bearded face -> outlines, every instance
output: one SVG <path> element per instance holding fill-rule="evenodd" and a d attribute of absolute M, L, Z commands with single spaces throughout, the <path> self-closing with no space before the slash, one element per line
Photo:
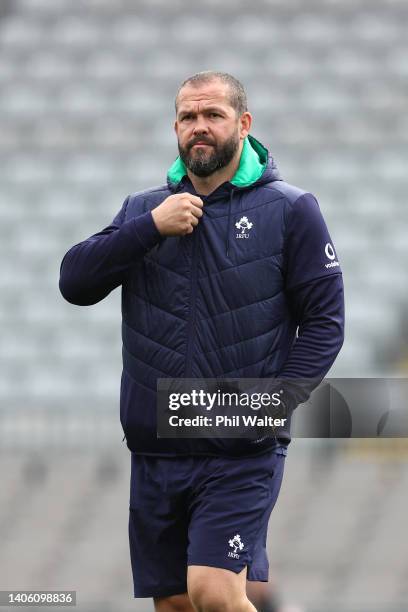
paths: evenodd
<path fill-rule="evenodd" d="M 231 162 L 239 147 L 240 141 L 238 133 L 234 132 L 230 137 L 223 141 L 215 141 L 215 139 L 204 135 L 195 136 L 183 147 L 178 140 L 178 148 L 180 157 L 188 169 L 197 176 L 202 177 L 208 177 L 216 171 L 226 166 Z"/>

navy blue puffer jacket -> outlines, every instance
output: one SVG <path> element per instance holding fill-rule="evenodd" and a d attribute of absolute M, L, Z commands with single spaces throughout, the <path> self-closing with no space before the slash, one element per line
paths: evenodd
<path fill-rule="evenodd" d="M 122 285 L 123 370 L 121 384 L 120 417 L 129 450 L 144 454 L 217 454 L 244 455 L 258 453 L 276 444 L 274 436 L 256 444 L 246 439 L 213 439 L 177 440 L 156 438 L 156 386 L 158 378 L 263 378 L 284 375 L 303 315 L 295 312 L 292 298 L 296 292 L 316 281 L 341 276 L 332 243 L 315 198 L 310 194 L 282 181 L 273 159 L 259 142 L 250 136 L 248 142 L 257 154 L 264 168 L 259 178 L 245 186 L 238 186 L 228 180 L 208 196 L 200 196 L 204 202 L 202 218 L 192 233 L 184 236 L 164 237 L 158 234 L 150 212 L 172 193 L 187 191 L 196 194 L 187 174 L 175 182 L 169 175 L 166 185 L 133 194 L 127 198 L 110 227 L 69 249 L 61 265 L 60 289 L 66 299 L 77 304 L 95 303 L 116 286 Z M 322 348 L 324 362 L 319 369 L 322 379 L 342 344 L 342 292 L 338 289 L 336 298 L 340 311 L 322 313 L 337 339 Z M 287 444 L 290 440 L 290 420 L 279 436 Z"/>

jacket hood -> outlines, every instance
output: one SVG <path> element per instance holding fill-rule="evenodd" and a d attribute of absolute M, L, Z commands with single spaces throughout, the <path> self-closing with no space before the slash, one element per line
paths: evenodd
<path fill-rule="evenodd" d="M 264 145 L 251 135 L 248 135 L 244 140 L 239 166 L 233 178 L 223 184 L 235 190 L 248 188 L 260 185 L 277 180 L 282 180 L 275 161 Z M 167 177 L 167 182 L 168 186 L 171 191 L 178 191 L 184 181 L 188 178 L 186 166 L 179 156 L 168 170 Z"/>

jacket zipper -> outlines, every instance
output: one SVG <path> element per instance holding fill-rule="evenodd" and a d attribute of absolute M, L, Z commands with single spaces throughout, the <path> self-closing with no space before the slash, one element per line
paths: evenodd
<path fill-rule="evenodd" d="M 197 276 L 198 260 L 197 254 L 200 236 L 199 231 L 201 220 L 195 228 L 192 235 L 193 242 L 192 255 L 191 280 L 190 291 L 190 309 L 187 333 L 186 362 L 185 360 L 185 371 L 184 378 L 190 378 L 192 371 L 192 361 L 195 335 L 195 331 L 194 327 L 195 323 L 196 299 L 198 280 Z M 206 200 L 201 196 L 204 202 Z"/>

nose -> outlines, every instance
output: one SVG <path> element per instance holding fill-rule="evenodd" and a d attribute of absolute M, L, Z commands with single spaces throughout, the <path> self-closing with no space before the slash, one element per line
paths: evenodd
<path fill-rule="evenodd" d="M 204 133 L 208 133 L 208 126 L 207 126 L 205 118 L 203 117 L 198 116 L 195 123 L 193 130 L 193 134 L 196 135 L 202 134 Z"/>

